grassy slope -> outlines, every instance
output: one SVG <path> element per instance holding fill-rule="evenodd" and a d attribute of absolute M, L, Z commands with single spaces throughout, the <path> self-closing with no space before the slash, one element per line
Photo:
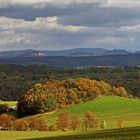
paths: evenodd
<path fill-rule="evenodd" d="M 75 113 L 79 115 L 81 118 L 85 111 L 89 110 L 94 112 L 99 116 L 103 118 L 107 121 L 107 129 L 111 129 L 116 128 L 116 119 L 121 117 L 122 118 L 123 118 L 125 123 L 125 127 L 131 127 L 140 126 L 140 100 L 138 99 L 130 99 L 118 97 L 111 96 L 109 97 L 100 97 L 93 101 L 92 101 L 77 105 L 74 105 L 70 107 L 62 109 L 56 112 L 49 114 L 46 113 L 33 116 L 32 117 L 39 117 L 46 119 L 46 121 L 50 124 L 55 122 L 60 112 L 67 112 L 70 114 Z M 46 138 L 49 140 L 65 140 L 63 139 L 72 140 L 70 139 L 77 140 L 85 140 L 94 139 L 99 140 L 97 139 L 103 140 L 100 138 L 110 137 L 105 139 L 106 140 L 118 140 L 118 135 L 119 137 L 122 135 L 122 139 L 119 140 L 129 140 L 126 138 L 130 137 L 132 140 L 136 140 L 140 138 L 140 127 L 139 127 L 132 129 L 131 128 L 124 130 L 106 130 L 105 132 L 100 131 L 100 128 L 96 130 L 90 130 L 96 132 L 83 135 L 85 134 L 80 130 L 75 132 L 63 132 L 59 131 L 55 132 L 0 132 L 0 137 L 4 140 L 19 140 L 17 139 L 23 140 L 27 139 L 42 140 L 46 140 Z M 126 137 L 123 137 L 124 133 Z"/>
<path fill-rule="evenodd" d="M 119 118 L 123 118 L 125 121 L 127 127 L 132 126 L 140 126 L 140 119 L 139 121 L 140 115 L 140 100 L 138 99 L 132 99 L 117 97 L 112 96 L 108 97 L 100 97 L 95 100 L 81 104 L 77 105 L 74 105 L 70 107 L 62 109 L 56 112 L 50 114 L 44 113 L 46 114 L 40 114 L 33 117 L 40 117 L 44 119 L 46 119 L 49 124 L 54 123 L 56 120 L 58 115 L 62 112 L 69 112 L 67 113 L 72 114 L 74 113 L 78 115 L 80 116 L 78 117 L 82 117 L 85 112 L 86 111 L 90 111 L 94 112 L 100 117 L 104 119 L 108 122 L 108 128 L 116 128 L 116 119 Z"/>

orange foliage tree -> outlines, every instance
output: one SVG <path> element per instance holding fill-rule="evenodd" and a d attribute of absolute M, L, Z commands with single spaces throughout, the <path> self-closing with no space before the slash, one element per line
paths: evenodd
<path fill-rule="evenodd" d="M 48 131 L 48 126 L 46 121 L 45 123 L 45 120 L 37 118 L 31 118 L 27 120 L 28 125 L 28 129 L 32 130 L 33 131 Z"/>
<path fill-rule="evenodd" d="M 0 123 L 1 129 L 10 130 L 12 129 L 15 118 L 14 116 L 5 114 L 1 114 L 3 115 L 0 115 Z"/>
<path fill-rule="evenodd" d="M 93 128 L 98 127 L 99 123 L 99 119 L 98 118 L 93 112 L 87 111 L 87 113 L 86 111 L 84 115 L 83 122 L 84 130 L 87 131 L 89 127 L 90 128 Z"/>
<path fill-rule="evenodd" d="M 70 119 L 71 119 L 71 127 L 73 131 L 79 128 L 80 128 L 81 124 L 81 121 L 76 114 L 73 114 Z"/>
<path fill-rule="evenodd" d="M 66 131 L 70 129 L 71 125 L 71 121 L 69 115 L 66 113 L 60 113 L 58 117 L 57 124 L 58 129 L 63 130 L 61 131 Z"/>
<path fill-rule="evenodd" d="M 24 131 L 28 130 L 28 124 L 25 120 L 21 119 L 19 119 L 15 121 L 13 125 L 14 129 L 17 131 Z"/>

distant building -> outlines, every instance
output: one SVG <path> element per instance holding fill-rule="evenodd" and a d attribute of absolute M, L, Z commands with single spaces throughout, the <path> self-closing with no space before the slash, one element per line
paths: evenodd
<path fill-rule="evenodd" d="M 45 56 L 45 53 L 39 52 L 38 53 L 34 53 L 33 56 L 37 57 L 38 56 Z"/>

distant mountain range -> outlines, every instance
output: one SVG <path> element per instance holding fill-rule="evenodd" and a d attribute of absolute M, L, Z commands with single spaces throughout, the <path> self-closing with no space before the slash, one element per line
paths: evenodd
<path fill-rule="evenodd" d="M 126 51 L 127 50 L 110 50 L 102 48 L 77 48 L 79 49 L 62 50 L 58 51 L 54 51 L 40 50 L 42 51 L 36 50 L 24 50 L 14 51 L 0 52 L 0 64 L 15 64 L 26 65 L 35 64 L 40 65 L 45 64 L 49 66 L 58 67 L 83 67 L 102 66 L 140 66 L 140 51 L 134 53 Z"/>
<path fill-rule="evenodd" d="M 46 56 L 42 57 L 38 56 L 34 57 L 24 57 L 6 58 L 0 58 L 0 64 L 11 64 L 28 65 L 43 65 L 43 64 L 47 65 L 51 67 L 86 67 L 103 66 L 136 66 L 140 66 L 140 54 L 126 54 L 122 55 L 120 54 L 118 55 L 111 55 L 93 56 L 80 56 L 76 57 L 70 56 L 69 57 L 63 56 Z"/>
<path fill-rule="evenodd" d="M 77 48 L 77 49 L 61 50 L 56 51 L 40 50 L 34 50 L 30 49 L 26 50 L 20 50 L 10 51 L 0 52 L 0 56 L 1 58 L 5 58 L 22 57 L 38 57 L 43 56 L 41 57 L 46 56 L 65 56 L 69 57 L 71 56 L 75 57 L 82 56 L 94 56 L 111 55 L 118 55 L 128 54 L 132 53 L 125 50 L 110 50 L 102 48 Z M 140 53 L 140 52 L 136 52 L 139 53 Z"/>

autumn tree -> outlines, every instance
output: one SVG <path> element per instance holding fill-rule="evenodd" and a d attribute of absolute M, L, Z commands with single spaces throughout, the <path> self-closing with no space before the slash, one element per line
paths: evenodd
<path fill-rule="evenodd" d="M 28 126 L 29 129 L 33 131 L 37 131 L 35 130 L 40 131 L 48 131 L 48 126 L 46 122 L 45 121 L 45 120 L 37 118 L 31 118 L 27 120 Z"/>
<path fill-rule="evenodd" d="M 73 131 L 79 128 L 81 124 L 81 121 L 76 114 L 73 114 L 70 119 L 71 119 L 71 127 Z"/>
<path fill-rule="evenodd" d="M 58 91 L 56 92 L 57 98 L 58 107 L 61 108 L 65 107 L 67 103 L 67 97 L 66 90 L 63 86 L 59 86 L 61 87 L 58 87 Z"/>
<path fill-rule="evenodd" d="M 11 115 L 3 114 L 1 115 L 0 116 L 0 126 L 3 128 L 1 129 L 11 130 L 15 119 L 15 117 Z"/>
<path fill-rule="evenodd" d="M 116 88 L 116 95 L 124 97 L 128 97 L 128 94 L 125 88 L 123 87 L 120 87 Z"/>
<path fill-rule="evenodd" d="M 69 130 L 71 125 L 71 121 L 68 114 L 66 113 L 60 113 L 58 117 L 57 124 L 58 129 L 61 129 L 59 130 L 65 131 Z"/>
<path fill-rule="evenodd" d="M 28 130 L 28 124 L 25 120 L 21 119 L 19 119 L 15 121 L 13 125 L 14 129 L 17 131 L 24 131 Z"/>
<path fill-rule="evenodd" d="M 98 117 L 92 112 L 88 111 L 86 112 L 85 112 L 83 120 L 83 125 L 86 132 L 89 128 L 94 128 L 98 126 L 99 125 L 99 121 Z"/>

